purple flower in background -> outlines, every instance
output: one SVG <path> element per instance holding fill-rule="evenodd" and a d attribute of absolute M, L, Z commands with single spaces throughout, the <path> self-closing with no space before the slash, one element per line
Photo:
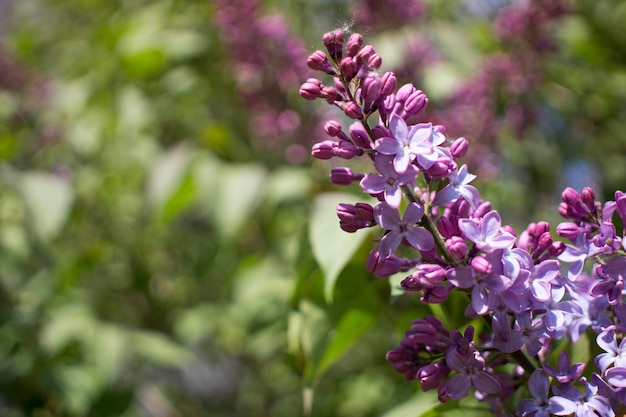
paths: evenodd
<path fill-rule="evenodd" d="M 569 354 L 565 350 L 560 353 L 558 359 L 557 370 L 548 365 L 544 365 L 544 369 L 548 375 L 555 379 L 562 384 L 566 384 L 574 382 L 578 380 L 582 374 L 585 368 L 585 363 L 580 363 L 570 364 Z"/>
<path fill-rule="evenodd" d="M 419 173 L 418 169 L 413 166 L 409 166 L 405 173 L 400 174 L 395 171 L 392 162 L 392 157 L 378 153 L 375 158 L 375 165 L 380 175 L 374 173 L 366 174 L 360 183 L 362 189 L 366 192 L 373 195 L 383 193 L 384 198 L 388 205 L 394 208 L 398 208 L 402 199 L 402 192 L 399 185 L 414 183 Z"/>
<path fill-rule="evenodd" d="M 499 249 L 503 249 L 511 247 L 515 242 L 516 238 L 511 234 L 502 230 L 500 217 L 496 210 L 492 210 L 485 215 L 482 219 L 463 219 L 459 220 L 459 226 L 465 237 L 474 242 L 479 249 L 489 252 Z"/>
<path fill-rule="evenodd" d="M 378 248 L 380 255 L 384 258 L 391 256 L 394 251 L 405 238 L 410 245 L 419 250 L 426 251 L 430 250 L 434 248 L 434 240 L 432 235 L 425 229 L 416 225 L 424 214 L 424 207 L 417 203 L 410 203 L 407 208 L 401 220 L 398 210 L 389 206 L 388 204 L 380 202 L 374 208 L 374 217 L 376 221 L 380 226 L 389 231 L 381 240 Z"/>
<path fill-rule="evenodd" d="M 438 192 L 433 203 L 436 205 L 444 206 L 457 200 L 460 195 L 474 208 L 477 207 L 480 201 L 480 196 L 478 190 L 474 187 L 468 184 L 476 178 L 475 175 L 468 173 L 466 165 L 462 165 L 459 169 L 454 171 L 449 177 L 448 175 L 449 183 L 442 190 Z"/>
<path fill-rule="evenodd" d="M 470 352 L 465 356 L 461 356 L 457 354 L 455 349 L 450 349 L 446 356 L 446 363 L 450 369 L 457 372 L 439 389 L 439 396 L 441 400 L 452 399 L 457 400 L 466 396 L 472 386 L 484 393 L 496 393 L 502 390 L 502 386 L 495 378 L 485 371 L 485 361 L 477 351 Z"/>
<path fill-rule="evenodd" d="M 429 123 L 425 123 L 414 125 L 409 128 L 403 118 L 395 113 L 391 115 L 389 122 L 389 128 L 393 137 L 384 137 L 376 140 L 375 145 L 376 150 L 381 153 L 387 155 L 394 155 L 393 166 L 398 173 L 405 173 L 412 161 L 417 158 L 417 161 L 422 168 L 427 169 L 439 158 L 440 154 L 437 150 L 438 146 L 445 142 L 445 136 L 441 133 Z"/>

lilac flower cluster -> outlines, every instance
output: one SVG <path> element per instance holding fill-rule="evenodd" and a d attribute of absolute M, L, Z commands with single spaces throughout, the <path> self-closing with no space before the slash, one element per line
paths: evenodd
<path fill-rule="evenodd" d="M 450 134 L 459 134 L 463 132 L 473 132 L 472 140 L 479 142 L 474 146 L 475 152 L 470 157 L 469 164 L 478 168 L 483 176 L 494 176 L 498 171 L 496 155 L 492 151 L 496 139 L 503 129 L 511 131 L 520 138 L 529 126 L 534 126 L 537 118 L 539 107 L 532 98 L 532 93 L 540 84 L 544 78 L 543 64 L 557 47 L 550 30 L 554 22 L 569 12 L 566 0 L 536 0 L 526 2 L 516 2 L 500 10 L 494 20 L 493 27 L 494 36 L 500 45 L 500 49 L 486 57 L 479 71 L 456 89 L 441 109 L 432 114 L 433 120 L 444 120 Z M 478 154 L 482 160 L 477 160 Z"/>
<path fill-rule="evenodd" d="M 278 13 L 271 14 L 263 11 L 259 0 L 217 0 L 214 20 L 225 51 L 232 60 L 234 69 L 231 73 L 236 84 L 236 92 L 252 116 L 250 123 L 251 131 L 254 132 L 251 145 L 260 152 L 266 154 L 268 149 L 275 151 L 283 149 L 288 144 L 292 144 L 285 151 L 286 160 L 292 163 L 302 163 L 306 158 L 306 150 L 301 140 L 297 143 L 299 138 L 307 136 L 301 134 L 303 130 L 314 129 L 318 121 L 317 117 L 302 118 L 300 113 L 294 110 L 289 102 L 289 95 L 300 82 L 302 74 L 308 71 L 304 63 L 307 53 L 304 41 L 294 34 L 284 16 Z"/>
<path fill-rule="evenodd" d="M 318 159 L 368 157 L 372 162 L 372 172 L 356 173 L 347 167 L 332 169 L 330 182 L 341 185 L 358 183 L 362 191 L 372 197 L 376 203 L 341 204 L 336 208 L 342 230 L 351 232 L 372 227 L 383 232 L 367 260 L 366 269 L 381 278 L 403 272 L 408 275 L 400 284 L 405 291 L 416 293 L 423 303 L 436 304 L 466 299 L 465 322 L 461 329 L 447 329 L 439 318 L 430 315 L 415 320 L 398 346 L 386 354 L 389 362 L 408 380 L 416 380 L 424 390 L 437 390 L 440 401 L 458 400 L 473 392 L 477 399 L 488 404 L 496 415 L 541 416 L 614 416 L 626 407 L 626 304 L 623 298 L 626 273 L 626 245 L 620 225 L 626 224 L 626 194 L 618 190 L 614 200 L 601 205 L 590 187 L 579 193 L 569 187 L 563 192 L 559 212 L 567 220 L 556 227 L 557 240 L 546 221 L 532 223 L 518 236 L 470 183 L 475 178 L 460 161 L 469 147 L 467 138 L 449 139 L 444 126 L 406 121 L 422 112 L 429 101 L 424 93 L 410 83 L 398 88 L 394 73 L 380 73 L 382 60 L 371 45 L 364 45 L 362 35 L 335 30 L 322 36 L 327 51 L 315 51 L 307 60 L 308 67 L 333 77 L 330 85 L 311 77 L 301 86 L 300 95 L 309 100 L 322 99 L 339 108 L 353 121 L 346 131 L 338 121 L 327 122 L 325 130 L 329 137 L 313 146 L 312 155 Z M 595 338 L 599 354 L 589 363 L 571 363 L 565 344 L 585 337 Z"/>

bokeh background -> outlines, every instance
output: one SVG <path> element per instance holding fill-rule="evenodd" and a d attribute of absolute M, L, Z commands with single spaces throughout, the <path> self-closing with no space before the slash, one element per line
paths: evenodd
<path fill-rule="evenodd" d="M 424 119 L 444 124 L 450 137 L 466 136 L 472 144 L 466 160 L 482 194 L 517 230 L 536 220 L 558 221 L 557 204 L 563 187 L 594 186 L 599 198 L 611 199 L 615 189 L 626 189 L 626 2 L 615 0 L 213 0 L 0 0 L 0 415 L 11 417 L 93 416 L 132 417 L 455 416 L 454 412 L 437 406 L 436 395 L 419 393 L 384 361 L 385 352 L 395 346 L 411 319 L 428 311 L 417 299 L 399 295 L 389 280 L 376 280 L 363 266 L 373 238 L 364 231 L 351 235 L 340 232 L 333 205 L 359 199 L 359 188 L 340 189 L 327 183 L 328 169 L 348 161 L 311 161 L 309 147 L 324 138 L 321 126 L 331 117 L 349 123 L 322 103 L 307 102 L 298 96 L 298 86 L 312 74 L 305 64 L 307 54 L 322 47 L 321 34 L 338 27 L 361 32 L 383 58 L 382 71 L 395 70 L 401 83 L 412 82 L 431 97 Z"/>

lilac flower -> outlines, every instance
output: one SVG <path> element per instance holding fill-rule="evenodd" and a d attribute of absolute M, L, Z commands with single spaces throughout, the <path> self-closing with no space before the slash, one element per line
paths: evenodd
<path fill-rule="evenodd" d="M 574 417 L 594 417 L 598 416 L 607 417 L 614 417 L 615 413 L 611 407 L 608 399 L 598 393 L 598 386 L 582 379 L 585 383 L 585 391 L 582 393 L 574 386 L 567 384 L 553 387 L 553 392 L 560 397 L 571 402 L 575 405 Z M 568 409 L 563 411 L 564 414 L 553 413 L 559 415 L 567 415 L 573 413 Z"/>
<path fill-rule="evenodd" d="M 509 233 L 502 230 L 500 217 L 496 210 L 492 210 L 486 214 L 481 220 L 473 219 L 463 219 L 459 220 L 459 226 L 465 237 L 475 243 L 476 247 L 486 252 L 490 252 L 497 249 L 502 249 L 511 247 L 515 242 L 515 237 Z"/>
<path fill-rule="evenodd" d="M 548 398 L 550 383 L 548 377 L 544 371 L 540 369 L 536 369 L 531 375 L 529 379 L 528 386 L 530 392 L 534 399 L 522 399 L 517 406 L 517 414 L 523 417 L 548 417 L 552 414 L 562 416 L 572 414 L 576 409 L 576 400 L 559 396 L 555 396 Z"/>
<path fill-rule="evenodd" d="M 574 382 L 578 380 L 582 374 L 585 368 L 585 363 L 576 363 L 570 366 L 570 361 L 569 354 L 564 349 L 559 356 L 558 359 L 557 370 L 548 365 L 544 365 L 544 369 L 548 375 L 555 379 L 562 384 L 566 384 Z"/>
<path fill-rule="evenodd" d="M 409 166 L 405 173 L 400 174 L 395 171 L 392 164 L 392 157 L 378 153 L 375 158 L 375 164 L 376 168 L 380 174 L 369 173 L 364 176 L 360 183 L 362 189 L 366 192 L 373 195 L 383 193 L 385 200 L 390 207 L 394 208 L 398 208 L 402 199 L 402 192 L 399 185 L 414 183 L 419 173 L 418 169 L 413 166 Z"/>
<path fill-rule="evenodd" d="M 502 385 L 491 375 L 485 371 L 485 361 L 477 351 L 470 352 L 464 357 L 458 355 L 454 349 L 450 349 L 446 355 L 446 362 L 449 368 L 457 372 L 447 381 L 439 388 L 439 396 L 442 401 L 449 399 L 453 399 L 457 400 L 466 396 L 473 385 L 478 391 L 486 393 L 496 393 L 502 390 Z"/>
<path fill-rule="evenodd" d="M 599 334 L 596 339 L 598 346 L 604 350 L 605 352 L 598 355 L 594 361 L 602 373 L 604 373 L 610 365 L 622 368 L 626 367 L 626 339 L 623 339 L 618 346 L 616 335 L 614 330 L 610 330 L 608 331 L 604 331 Z"/>
<path fill-rule="evenodd" d="M 437 150 L 438 146 L 445 142 L 445 137 L 430 123 L 417 124 L 409 128 L 404 120 L 395 113 L 391 115 L 389 122 L 389 128 L 393 137 L 385 137 L 378 139 L 375 143 L 375 147 L 378 152 L 388 155 L 395 155 L 393 162 L 394 167 L 397 172 L 402 173 L 406 172 L 412 161 L 417 158 L 417 162 L 422 168 L 427 169 L 439 158 L 440 154 Z"/>
<path fill-rule="evenodd" d="M 405 238 L 410 245 L 419 250 L 427 251 L 434 248 L 434 240 L 432 235 L 426 229 L 416 226 L 424 214 L 424 207 L 417 203 L 410 203 L 407 208 L 402 219 L 400 217 L 397 209 L 392 208 L 388 204 L 380 202 L 374 208 L 374 217 L 376 221 L 380 226 L 389 231 L 381 240 L 378 248 L 380 255 L 384 258 L 391 256 L 394 251 Z"/>
<path fill-rule="evenodd" d="M 480 196 L 478 190 L 474 187 L 468 184 L 477 177 L 476 176 L 468 173 L 466 165 L 462 165 L 459 169 L 454 171 L 452 174 L 448 176 L 449 182 L 442 190 L 438 192 L 432 204 L 443 206 L 455 201 L 461 195 L 465 200 L 469 202 L 472 208 L 476 208 L 480 201 Z"/>

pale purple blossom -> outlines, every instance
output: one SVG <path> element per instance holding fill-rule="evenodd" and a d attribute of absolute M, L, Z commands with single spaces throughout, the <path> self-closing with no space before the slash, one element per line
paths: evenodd
<path fill-rule="evenodd" d="M 398 210 L 389 206 L 388 204 L 381 202 L 374 207 L 374 217 L 376 221 L 380 226 L 389 232 L 383 236 L 380 242 L 378 250 L 383 259 L 389 257 L 401 243 L 403 239 L 406 239 L 410 245 L 419 250 L 427 251 L 434 248 L 434 240 L 431 234 L 425 229 L 416 225 L 424 214 L 424 210 L 423 206 L 417 203 L 409 203 L 402 219 L 400 217 Z"/>
<path fill-rule="evenodd" d="M 500 216 L 497 211 L 493 210 L 485 215 L 482 219 L 459 219 L 459 226 L 465 237 L 475 243 L 476 247 L 486 252 L 490 252 L 497 249 L 503 249 L 511 247 L 515 243 L 516 237 L 502 229 Z"/>
<path fill-rule="evenodd" d="M 472 181 L 477 177 L 475 175 L 468 173 L 466 165 L 462 165 L 459 169 L 454 171 L 448 177 L 450 183 L 438 192 L 432 204 L 444 206 L 457 200 L 460 196 L 470 203 L 472 208 L 476 208 L 480 201 L 480 195 L 477 189 L 469 184 Z"/>
<path fill-rule="evenodd" d="M 375 158 L 375 166 L 380 174 L 372 173 L 366 174 L 360 182 L 361 188 L 366 192 L 373 195 L 383 193 L 386 203 L 393 208 L 398 208 L 402 200 L 402 194 L 401 185 L 414 183 L 419 173 L 418 169 L 414 166 L 409 166 L 405 172 L 400 174 L 394 169 L 392 162 L 392 157 L 378 153 Z"/>

